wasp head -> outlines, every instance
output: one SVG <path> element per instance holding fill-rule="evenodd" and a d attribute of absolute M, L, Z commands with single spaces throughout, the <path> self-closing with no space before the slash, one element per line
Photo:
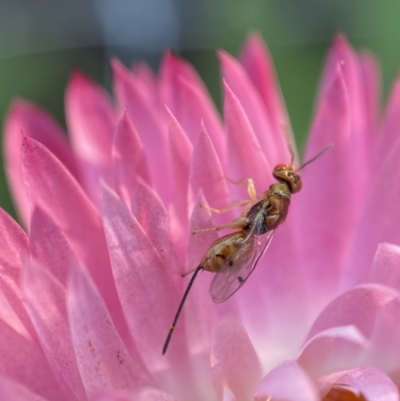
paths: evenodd
<path fill-rule="evenodd" d="M 273 171 L 273 175 L 278 181 L 286 183 L 289 187 L 289 188 L 292 193 L 296 193 L 300 191 L 302 187 L 302 182 L 300 176 L 296 174 L 291 165 L 279 164 L 275 166 Z"/>

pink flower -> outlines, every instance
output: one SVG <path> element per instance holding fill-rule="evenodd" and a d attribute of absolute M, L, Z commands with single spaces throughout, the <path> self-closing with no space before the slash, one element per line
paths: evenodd
<path fill-rule="evenodd" d="M 180 274 L 196 266 L 217 235 L 214 231 L 192 236 L 191 231 L 232 220 L 240 211 L 213 216 L 200 205 L 205 202 L 219 209 L 247 196 L 245 185 L 233 185 L 224 178 L 253 177 L 259 194 L 273 182 L 271 174 L 274 164 L 291 162 L 286 132 L 289 124 L 269 56 L 259 36 L 250 36 L 238 61 L 220 51 L 224 91 L 224 124 L 220 119 L 203 84 L 192 67 L 171 53 L 166 54 L 157 78 L 143 63 L 130 70 L 113 60 L 115 107 L 106 92 L 80 72 L 74 72 L 66 92 L 66 111 L 70 142 L 56 122 L 38 107 L 21 100 L 13 103 L 6 122 L 4 147 L 9 183 L 27 233 L 4 212 L 0 210 L 0 350 L 0 400 L 80 401 L 177 400 L 294 400 L 399 400 L 400 375 L 400 182 L 397 175 L 400 170 L 400 85 L 397 81 L 384 119 L 378 118 L 378 69 L 371 55 L 355 53 L 341 36 L 337 38 L 329 54 L 317 100 L 316 112 L 304 161 L 332 142 L 335 147 L 301 171 L 303 190 L 293 196 L 287 221 L 276 231 L 274 241 L 243 288 L 226 302 L 214 305 L 207 290 L 213 274 L 200 273 L 189 295 L 165 357 L 160 352 L 188 280 Z"/>

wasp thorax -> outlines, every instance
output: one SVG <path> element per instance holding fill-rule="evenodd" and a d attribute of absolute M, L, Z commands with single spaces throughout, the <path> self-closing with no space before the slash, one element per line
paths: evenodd
<path fill-rule="evenodd" d="M 273 172 L 273 176 L 278 180 L 285 183 L 289 186 L 291 192 L 294 193 L 301 191 L 302 184 L 300 176 L 295 173 L 291 165 L 279 164 L 275 166 Z"/>

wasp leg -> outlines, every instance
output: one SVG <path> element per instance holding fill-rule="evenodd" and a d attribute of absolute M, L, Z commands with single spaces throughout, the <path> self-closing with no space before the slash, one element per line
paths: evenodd
<path fill-rule="evenodd" d="M 201 229 L 193 231 L 191 234 L 196 235 L 200 233 L 212 231 L 220 231 L 220 230 L 229 228 L 232 229 L 242 229 L 248 225 L 249 221 L 249 219 L 245 216 L 241 216 L 226 224 L 219 226 L 208 228 Z"/>
<path fill-rule="evenodd" d="M 225 175 L 225 179 L 230 182 L 236 185 L 240 185 L 246 182 L 247 182 L 247 191 L 252 201 L 255 202 L 258 200 L 257 193 L 255 187 L 254 180 L 250 178 L 244 178 L 237 181 L 235 181 L 226 176 Z"/>
<path fill-rule="evenodd" d="M 237 201 L 226 207 L 221 209 L 211 207 L 207 205 L 203 204 L 200 205 L 202 208 L 210 211 L 214 213 L 221 214 L 225 213 L 233 209 L 238 206 L 245 205 L 251 201 L 247 200 L 243 200 Z"/>

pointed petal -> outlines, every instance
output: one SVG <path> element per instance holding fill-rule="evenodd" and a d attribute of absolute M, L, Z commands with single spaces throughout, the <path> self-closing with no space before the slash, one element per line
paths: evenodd
<path fill-rule="evenodd" d="M 139 180 L 132 194 L 131 203 L 131 209 L 132 213 L 136 218 L 157 252 L 160 259 L 168 262 L 170 267 L 170 272 L 172 276 L 179 277 L 183 267 L 178 262 L 173 245 L 170 240 L 170 224 L 168 214 L 161 200 L 153 189 L 143 182 Z"/>
<path fill-rule="evenodd" d="M 265 152 L 268 162 L 273 165 L 284 162 L 291 159 L 286 145 L 285 148 L 279 135 L 280 131 L 274 134 L 271 123 L 267 118 L 260 95 L 255 89 L 253 84 L 250 80 L 240 63 L 226 52 L 221 51 L 218 53 L 222 67 L 222 74 L 224 79 L 227 83 L 232 91 L 238 99 L 245 112 L 263 151 Z"/>
<path fill-rule="evenodd" d="M 262 377 L 260 364 L 253 346 L 243 326 L 236 321 L 227 320 L 217 326 L 214 332 L 213 340 L 211 346 L 211 364 L 213 383 L 219 397 L 222 398 L 223 390 L 226 385 L 233 393 L 236 400 L 249 400 L 253 395 L 258 384 Z"/>
<path fill-rule="evenodd" d="M 384 243 L 379 245 L 377 251 L 375 255 L 373 266 L 371 273 L 370 281 L 393 287 L 400 291 L 400 247 L 393 244 Z"/>
<path fill-rule="evenodd" d="M 71 266 L 75 266 L 78 262 L 77 258 L 73 252 L 70 244 L 65 235 L 55 223 L 40 207 L 36 207 L 33 212 L 30 227 L 29 235 L 31 255 L 50 271 L 53 276 L 65 287 Z"/>
<path fill-rule="evenodd" d="M 169 203 L 171 192 L 167 183 L 170 182 L 170 162 L 166 126 L 161 119 L 153 106 L 151 96 L 146 87 L 129 72 L 118 60 L 114 59 L 112 63 L 114 78 L 114 92 L 119 104 L 119 108 L 123 110 L 127 110 L 132 121 L 142 141 L 147 157 L 151 174 L 151 179 L 157 191 L 163 199 Z"/>
<path fill-rule="evenodd" d="M 220 157 L 224 158 L 224 137 L 223 129 L 216 109 L 203 83 L 197 73 L 191 65 L 169 51 L 164 58 L 161 69 L 161 76 L 160 89 L 162 92 L 164 102 L 174 115 L 190 139 L 191 143 L 195 143 L 201 130 L 202 123 L 204 124 Z"/>
<path fill-rule="evenodd" d="M 225 175 L 215 149 L 204 126 L 197 142 L 194 147 L 192 157 L 191 167 L 190 171 L 191 195 L 190 203 L 193 204 L 199 193 L 202 192 L 210 206 L 218 208 L 227 206 L 230 202 L 226 182 Z M 230 213 L 225 213 L 226 219 L 229 218 Z"/>
<path fill-rule="evenodd" d="M 66 116 L 73 148 L 78 158 L 81 168 L 86 188 L 91 199 L 98 205 L 100 201 L 100 191 L 98 182 L 101 177 L 108 183 L 112 183 L 111 168 L 112 163 L 111 154 L 112 137 L 115 124 L 115 118 L 112 106 L 111 100 L 103 88 L 98 85 L 88 77 L 81 72 L 75 71 L 71 78 L 66 91 Z"/>
<path fill-rule="evenodd" d="M 224 114 L 228 139 L 227 143 L 228 149 L 230 170 L 229 175 L 235 179 L 240 179 L 246 177 L 254 179 L 255 184 L 259 191 L 264 191 L 268 184 L 272 184 L 272 176 L 268 183 L 266 177 L 266 172 L 272 171 L 272 167 L 266 159 L 247 117 L 238 99 L 225 81 L 224 83 L 225 96 L 224 105 Z M 245 199 L 249 196 L 244 185 L 236 186 L 236 194 L 239 199 Z"/>
<path fill-rule="evenodd" d="M 21 228 L 4 210 L 0 208 L 0 289 L 7 301 L 8 308 L 3 307 L 2 311 L 2 318 L 16 330 L 21 332 L 26 330 L 33 338 L 36 338 L 36 334 L 26 310 L 22 297 L 19 285 L 20 283 L 20 269 L 24 260 L 29 256 L 27 236 Z M 9 312 L 15 317 L 7 316 L 6 309 L 11 308 L 12 312 Z"/>
<path fill-rule="evenodd" d="M 30 138 L 25 137 L 23 142 L 22 161 L 27 188 L 27 192 L 32 203 L 38 205 L 47 213 L 66 235 L 77 257 L 89 270 L 105 300 L 115 322 L 122 335 L 127 336 L 126 327 L 114 285 L 101 221 L 95 209 L 78 184 L 59 161 L 42 145 Z"/>
<path fill-rule="evenodd" d="M 61 388 L 61 394 L 62 392 L 67 400 L 86 400 L 86 394 L 83 386 L 75 357 L 74 349 L 71 338 L 67 312 L 65 303 L 66 299 L 65 294 L 65 289 L 45 270 L 34 260 L 29 260 L 23 266 L 21 283 L 22 289 L 29 313 L 33 322 L 45 354 L 50 365 Z"/>
<path fill-rule="evenodd" d="M 303 188 L 297 197 L 296 224 L 303 229 L 297 231 L 300 251 L 307 263 L 307 273 L 313 286 L 313 293 L 317 291 L 329 298 L 336 290 L 340 276 L 345 256 L 360 214 L 357 191 L 357 184 L 353 181 L 354 173 L 351 169 L 351 162 L 352 154 L 349 149 L 350 133 L 350 121 L 347 89 L 344 82 L 341 69 L 337 68 L 335 78 L 330 88 L 324 92 L 324 96 L 320 103 L 313 125 L 305 159 L 309 160 L 329 144 L 334 144 L 332 148 L 312 165 L 308 166 L 302 172 Z M 343 191 L 343 186 L 352 190 Z M 332 225 L 338 228 L 332 231 Z M 327 176 L 329 181 L 327 186 Z"/>
<path fill-rule="evenodd" d="M 365 400 L 384 401 L 399 401 L 399 393 L 396 385 L 385 373 L 371 367 L 362 367 L 360 368 L 338 372 L 332 374 L 318 379 L 317 384 L 322 395 L 327 392 L 333 387 L 337 386 L 340 388 L 352 390 L 361 395 Z"/>
<path fill-rule="evenodd" d="M 119 122 L 115 133 L 112 152 L 114 164 L 116 187 L 123 198 L 126 204 L 129 204 L 132 191 L 139 177 L 149 183 L 150 183 L 147 161 L 144 149 L 138 134 L 127 112 L 125 112 Z"/>
<path fill-rule="evenodd" d="M 260 96 L 264 104 L 265 111 L 268 117 L 277 140 L 282 142 L 281 146 L 286 154 L 287 144 L 287 140 L 289 139 L 290 143 L 294 143 L 294 138 L 287 138 L 286 137 L 285 128 L 290 126 L 288 119 L 286 110 L 280 90 L 272 61 L 270 55 L 261 35 L 257 34 L 251 34 L 247 39 L 241 54 L 240 59 L 242 63 Z"/>
<path fill-rule="evenodd" d="M 185 133 L 179 123 L 169 110 L 167 109 L 169 132 L 169 143 L 171 154 L 173 183 L 174 183 L 171 207 L 169 211 L 171 219 L 171 234 L 179 255 L 185 255 L 186 250 L 183 243 L 186 239 L 187 234 L 188 216 L 189 212 L 188 208 L 189 194 L 189 174 L 193 148 Z"/>
<path fill-rule="evenodd" d="M 158 94 L 157 82 L 157 78 L 151 67 L 144 61 L 140 61 L 134 63 L 133 70 L 134 74 L 137 78 L 141 80 L 150 93 L 153 95 L 154 99 L 156 99 Z"/>
<path fill-rule="evenodd" d="M 7 116 L 5 124 L 4 149 L 5 167 L 8 178 L 9 185 L 23 221 L 27 224 L 29 219 L 29 206 L 25 191 L 25 185 L 21 173 L 21 148 L 22 134 L 33 138 L 48 148 L 51 152 L 55 154 L 74 177 L 78 179 L 79 175 L 75 158 L 71 151 L 64 132 L 57 122 L 46 112 L 38 106 L 22 100 L 17 100 L 12 104 Z"/>
<path fill-rule="evenodd" d="M 72 270 L 67 290 L 67 306 L 71 330 L 72 339 L 75 349 L 78 366 L 85 389 L 89 399 L 94 394 L 105 387 L 117 389 L 133 389 L 137 387 L 150 384 L 147 373 L 140 364 L 132 359 L 118 334 L 107 310 L 101 298 L 88 277 L 81 269 L 77 268 Z"/>
<path fill-rule="evenodd" d="M 29 336 L 18 333 L 0 319 L 0 353 L 2 356 L 2 362 L 0 365 L 0 377 L 4 375 L 11 379 L 24 384 L 27 388 L 41 396 L 53 400 L 67 401 L 67 398 L 62 394 L 39 344 Z"/>
<path fill-rule="evenodd" d="M 142 228 L 120 200 L 108 189 L 104 187 L 103 200 L 103 216 L 108 248 L 115 281 L 126 319 L 138 349 L 152 368 L 167 360 L 161 356 L 161 349 L 179 302 L 178 296 L 169 269 L 169 261 L 165 259 L 161 260 Z M 176 331 L 167 356 L 177 355 L 173 350 L 179 350 L 181 354 L 186 348 L 181 325 Z"/>
<path fill-rule="evenodd" d="M 304 370 L 294 361 L 286 361 L 268 373 L 261 383 L 254 398 L 257 401 L 263 401 L 271 397 L 272 400 L 299 401 L 318 401 L 319 399 L 316 389 L 310 378 Z"/>
<path fill-rule="evenodd" d="M 312 377 L 316 377 L 339 370 L 346 369 L 357 366 L 360 362 L 360 357 L 363 351 L 368 347 L 369 343 L 356 327 L 350 325 L 346 326 L 335 327 L 318 333 L 308 341 L 298 356 L 297 361 L 307 372 Z"/>

